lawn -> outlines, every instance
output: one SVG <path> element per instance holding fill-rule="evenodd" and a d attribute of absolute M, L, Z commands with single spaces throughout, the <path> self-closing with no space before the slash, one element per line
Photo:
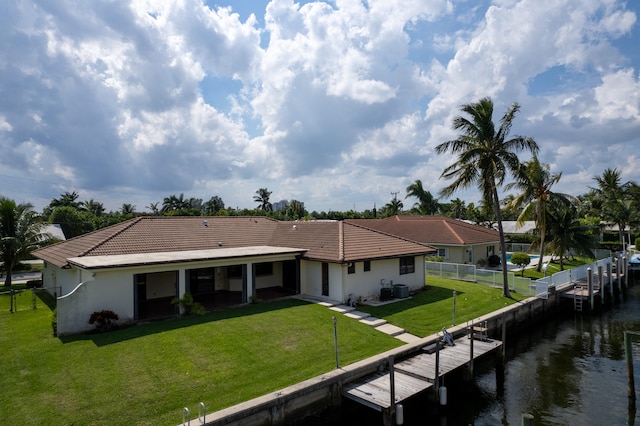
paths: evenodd
<path fill-rule="evenodd" d="M 51 310 L 39 299 L 36 310 L 31 309 L 31 297 L 18 297 L 19 310 L 15 313 L 8 312 L 8 296 L 0 296 L 0 362 L 2 366 L 0 385 L 4 395 L 0 417 L 0 424 L 97 425 L 178 425 L 182 419 L 182 408 L 188 406 L 195 414 L 199 402 L 203 400 L 210 412 L 271 392 L 331 370 L 335 367 L 332 316 L 337 315 L 340 365 L 345 365 L 401 345 L 400 341 L 319 305 L 293 300 L 265 303 L 210 313 L 204 316 L 171 319 L 143 324 L 107 333 L 57 338 L 51 332 Z M 416 335 L 426 336 L 452 323 L 452 290 L 457 290 L 456 322 L 462 322 L 514 302 L 501 296 L 501 290 L 447 279 L 429 280 L 429 289 L 408 300 L 377 308 L 361 307 Z"/>
<path fill-rule="evenodd" d="M 441 278 L 427 277 L 428 289 L 415 295 L 408 300 L 375 307 L 371 306 L 362 306 L 357 309 L 369 313 L 373 316 L 386 319 L 390 323 L 405 329 L 409 333 L 422 337 L 438 332 L 444 327 L 449 327 L 453 321 L 453 291 L 456 290 L 456 305 L 455 320 L 456 324 L 461 324 L 485 314 L 502 308 L 526 297 L 515 293 L 509 299 L 502 297 L 502 290 L 474 283 Z"/>

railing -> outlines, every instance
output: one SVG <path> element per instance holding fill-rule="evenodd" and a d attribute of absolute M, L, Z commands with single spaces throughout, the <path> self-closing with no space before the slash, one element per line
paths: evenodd
<path fill-rule="evenodd" d="M 476 281 L 476 269 L 475 265 L 438 262 L 427 261 L 425 264 L 425 272 L 426 276 L 436 276 L 438 277 L 455 279 L 467 281 Z"/>
<path fill-rule="evenodd" d="M 594 282 L 598 283 L 598 267 L 602 267 L 604 275 L 607 270 L 607 264 L 613 263 L 613 259 L 609 257 L 584 265 L 558 272 L 550 276 L 535 280 L 533 284 L 531 279 L 517 276 L 512 272 L 507 272 L 510 291 L 525 295 L 535 295 L 545 299 L 548 295 L 548 287 L 561 285 L 586 279 L 589 267 L 592 271 Z M 490 270 L 478 269 L 473 265 L 426 261 L 425 266 L 425 275 L 476 282 L 494 287 L 503 287 L 503 270 Z"/>
<path fill-rule="evenodd" d="M 503 271 L 477 269 L 475 265 L 427 261 L 425 264 L 425 272 L 426 276 L 447 278 L 475 282 L 489 286 L 502 288 L 503 284 Z M 533 295 L 530 278 L 517 277 L 514 272 L 507 272 L 507 278 L 510 290 L 525 295 Z"/>

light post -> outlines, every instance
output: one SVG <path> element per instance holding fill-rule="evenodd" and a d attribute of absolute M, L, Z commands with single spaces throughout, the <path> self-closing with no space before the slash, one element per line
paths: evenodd
<path fill-rule="evenodd" d="M 452 322 L 452 326 L 455 326 L 456 306 L 456 296 L 457 294 L 456 290 L 453 290 L 453 309 Z"/>
<path fill-rule="evenodd" d="M 337 330 L 337 321 L 336 316 L 333 316 L 332 320 L 334 329 L 334 343 L 335 349 L 336 369 L 340 368 L 339 367 L 338 349 Z"/>

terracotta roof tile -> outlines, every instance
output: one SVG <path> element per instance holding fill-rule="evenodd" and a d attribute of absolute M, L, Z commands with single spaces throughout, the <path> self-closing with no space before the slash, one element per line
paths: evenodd
<path fill-rule="evenodd" d="M 184 217 L 147 216 L 137 218 L 78 237 L 35 251 L 34 255 L 59 267 L 67 266 L 67 259 L 85 256 L 95 256 L 152 253 L 215 249 L 219 247 L 230 248 L 256 246 L 294 247 L 306 249 L 305 258 L 337 262 L 428 253 L 434 249 L 418 243 L 353 224 L 331 221 L 281 222 L 261 217 Z"/>
<path fill-rule="evenodd" d="M 427 244 L 462 245 L 480 244 L 499 241 L 499 233 L 495 230 L 472 224 L 444 216 L 425 216 L 400 215 L 382 219 L 351 219 L 347 222 L 399 236 L 411 240 Z"/>

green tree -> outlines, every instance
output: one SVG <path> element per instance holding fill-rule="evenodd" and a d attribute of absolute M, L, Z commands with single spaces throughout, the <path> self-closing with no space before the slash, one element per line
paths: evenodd
<path fill-rule="evenodd" d="M 269 200 L 272 192 L 271 192 L 266 188 L 261 188 L 256 191 L 256 195 L 253 197 L 255 202 L 259 203 L 257 209 L 262 211 L 269 212 L 273 210 L 273 207 Z"/>
<path fill-rule="evenodd" d="M 527 253 L 521 252 L 514 252 L 511 256 L 511 260 L 510 258 L 511 263 L 520 267 L 522 276 L 524 276 L 524 270 L 526 266 L 530 264 L 530 257 Z"/>
<path fill-rule="evenodd" d="M 554 192 L 550 189 L 554 184 L 558 183 L 561 177 L 561 173 L 555 174 L 551 174 L 549 164 L 544 164 L 539 162 L 538 158 L 534 155 L 530 161 L 522 163 L 515 178 L 515 182 L 511 183 L 506 186 L 507 190 L 514 188 L 518 189 L 520 193 L 507 203 L 506 208 L 522 209 L 517 218 L 517 222 L 518 226 L 522 226 L 525 220 L 531 219 L 535 221 L 538 234 L 540 239 L 539 244 L 539 260 L 536 269 L 539 273 L 541 271 L 545 249 L 545 238 L 547 233 L 546 220 L 546 211 L 548 201 L 552 198 L 556 198 L 557 200 L 568 204 L 571 196 Z"/>
<path fill-rule="evenodd" d="M 131 216 L 135 214 L 135 205 L 127 203 L 123 203 L 121 208 L 120 211 L 123 216 Z"/>
<path fill-rule="evenodd" d="M 6 274 L 4 285 L 11 286 L 12 282 L 12 273 L 15 266 L 22 260 L 28 258 L 33 250 L 37 248 L 48 239 L 47 236 L 42 234 L 42 224 L 39 217 L 33 210 L 32 205 L 27 203 L 17 204 L 15 201 L 5 197 L 0 197 L 0 254 Z"/>
<path fill-rule="evenodd" d="M 623 247 L 625 243 L 624 234 L 626 227 L 634 221 L 635 212 L 633 207 L 637 207 L 638 201 L 634 196 L 637 185 L 633 182 L 622 183 L 619 169 L 606 168 L 601 176 L 594 176 L 593 178 L 599 186 L 596 188 L 592 188 L 599 205 L 599 214 L 601 219 L 607 223 L 615 225 L 618 227 L 620 241 Z"/>
<path fill-rule="evenodd" d="M 580 221 L 576 205 L 571 203 L 567 203 L 555 198 L 551 198 L 547 205 L 547 212 L 548 246 L 559 258 L 560 270 L 564 270 L 564 259 L 569 253 L 573 253 L 590 257 L 594 257 L 592 249 L 598 246 L 598 241 L 592 233 L 590 227 L 585 225 Z"/>
<path fill-rule="evenodd" d="M 385 216 L 392 216 L 396 215 L 400 212 L 401 212 L 403 208 L 403 204 L 402 201 L 394 197 L 391 201 L 384 206 Z"/>
<path fill-rule="evenodd" d="M 212 196 L 208 201 L 203 204 L 203 210 L 206 215 L 212 215 L 217 213 L 225 209 L 225 205 L 222 199 L 218 196 Z"/>
<path fill-rule="evenodd" d="M 421 180 L 418 179 L 406 188 L 407 195 L 406 195 L 405 199 L 409 197 L 415 197 L 419 201 L 415 203 L 411 211 L 422 215 L 431 215 L 436 214 L 439 210 L 439 205 L 438 201 L 429 191 L 424 189 Z"/>
<path fill-rule="evenodd" d="M 517 154 L 522 151 L 529 151 L 535 155 L 539 148 L 532 138 L 520 136 L 507 139 L 519 106 L 516 102 L 511 105 L 501 119 L 497 131 L 493 121 L 493 101 L 489 98 L 484 98 L 476 103 L 463 105 L 460 110 L 468 116 L 456 116 L 453 121 L 453 129 L 460 132 L 457 139 L 442 143 L 435 148 L 435 152 L 439 154 L 449 152 L 457 155 L 457 160 L 442 171 L 441 178 L 455 180 L 441 191 L 441 196 L 448 197 L 459 189 L 477 186 L 482 193 L 484 203 L 493 206 L 498 227 L 503 268 L 503 295 L 509 298 L 509 286 L 506 265 L 506 248 L 501 216 L 501 207 L 497 189 L 503 185 L 507 175 L 516 173 L 521 165 Z"/>
<path fill-rule="evenodd" d="M 90 213 L 85 211 L 81 211 L 69 206 L 61 206 L 53 209 L 53 210 L 49 217 L 49 223 L 59 223 L 67 239 L 87 233 L 96 229 L 95 217 Z"/>
<path fill-rule="evenodd" d="M 84 210 L 89 212 L 93 214 L 94 216 L 99 217 L 104 214 L 105 210 L 103 203 L 91 199 L 87 201 L 80 202 L 78 207 L 80 210 Z"/>
<path fill-rule="evenodd" d="M 291 200 L 287 205 L 285 211 L 285 215 L 287 219 L 294 220 L 300 219 L 305 217 L 306 212 L 304 208 L 303 203 L 297 200 Z"/>

